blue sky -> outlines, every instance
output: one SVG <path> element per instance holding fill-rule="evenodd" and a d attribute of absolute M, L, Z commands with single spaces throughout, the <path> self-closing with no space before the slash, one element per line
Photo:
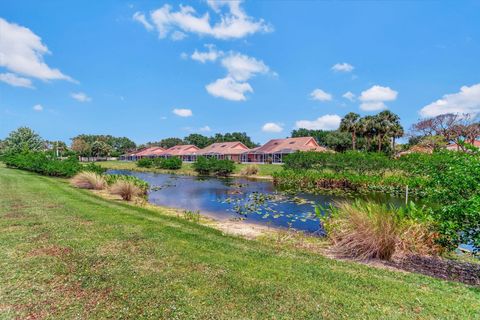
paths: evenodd
<path fill-rule="evenodd" d="M 219 132 L 245 131 L 258 142 L 286 136 L 297 126 L 332 130 L 341 117 L 352 110 L 366 116 L 387 108 L 400 115 L 406 129 L 419 118 L 449 112 L 480 114 L 480 2 L 456 1 L 386 2 L 270 1 L 221 2 L 207 1 L 88 1 L 17 1 L 0 2 L 0 139 L 21 125 L 30 126 L 45 138 L 66 140 L 81 133 L 125 135 L 140 143 L 172 136 L 182 137 L 194 132 L 210 135 Z"/>

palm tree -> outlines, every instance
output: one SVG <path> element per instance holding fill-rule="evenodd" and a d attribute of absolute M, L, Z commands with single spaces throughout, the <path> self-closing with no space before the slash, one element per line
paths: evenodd
<path fill-rule="evenodd" d="M 394 139 L 396 137 L 401 137 L 403 134 L 403 128 L 400 123 L 400 119 L 398 115 L 395 114 L 388 110 L 386 110 L 381 112 L 375 116 L 376 120 L 375 122 L 378 136 L 378 151 L 380 152 L 382 149 L 382 142 L 385 137 L 390 137 Z M 394 140 L 393 140 L 392 144 L 394 145 Z"/>
<path fill-rule="evenodd" d="M 360 115 L 352 112 L 350 112 L 341 120 L 340 127 L 340 131 L 344 132 L 348 132 L 351 133 L 352 137 L 352 149 L 355 150 L 356 148 L 356 135 L 359 128 L 359 123 Z"/>
<path fill-rule="evenodd" d="M 374 116 L 366 116 L 359 119 L 358 124 L 358 133 L 366 139 L 366 151 L 369 151 L 371 146 L 371 141 L 372 139 L 375 135 L 375 120 Z"/>

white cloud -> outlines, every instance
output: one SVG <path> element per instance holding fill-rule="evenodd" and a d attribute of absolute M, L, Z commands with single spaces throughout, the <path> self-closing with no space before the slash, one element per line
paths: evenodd
<path fill-rule="evenodd" d="M 360 109 L 366 111 L 377 111 L 382 110 L 387 108 L 387 107 L 384 102 L 380 101 L 371 101 L 369 102 L 364 102 L 360 104 Z"/>
<path fill-rule="evenodd" d="M 171 111 L 176 115 L 182 117 L 190 117 L 194 115 L 190 109 L 178 109 L 176 108 Z"/>
<path fill-rule="evenodd" d="M 274 133 L 278 133 L 283 131 L 283 127 L 279 124 L 271 122 L 267 123 L 265 123 L 262 127 L 262 131 L 267 132 Z"/>
<path fill-rule="evenodd" d="M 147 31 L 151 31 L 155 28 L 154 27 L 151 23 L 147 21 L 147 19 L 143 13 L 139 12 L 135 12 L 132 18 L 136 21 L 140 23 L 144 26 Z"/>
<path fill-rule="evenodd" d="M 165 38 L 170 35 L 175 40 L 180 40 L 178 31 L 182 34 L 182 38 L 188 33 L 193 33 L 202 36 L 210 36 L 219 39 L 227 39 L 242 38 L 246 36 L 260 32 L 269 32 L 273 29 L 265 23 L 262 19 L 256 19 L 247 15 L 241 6 L 241 1 L 206 1 L 209 6 L 218 17 L 218 21 L 212 23 L 209 12 L 199 15 L 193 7 L 185 5 L 181 5 L 178 11 L 172 10 L 172 6 L 166 4 L 160 8 L 151 12 L 150 16 L 151 24 L 143 14 L 138 12 L 134 14 L 134 19 L 144 25 L 148 31 L 152 23 L 156 28 L 160 38 Z"/>
<path fill-rule="evenodd" d="M 187 34 L 183 32 L 176 30 L 178 31 L 174 31 L 171 35 L 171 39 L 175 41 L 179 41 L 182 40 L 187 37 Z"/>
<path fill-rule="evenodd" d="M 17 87 L 34 88 L 30 79 L 21 77 L 16 75 L 12 73 L 1 73 L 0 76 L 0 81 L 4 82 L 10 85 Z"/>
<path fill-rule="evenodd" d="M 462 86 L 459 92 L 445 95 L 440 99 L 429 104 L 421 109 L 419 113 L 424 117 L 433 117 L 441 114 L 452 113 L 478 115 L 480 112 L 480 83 L 467 87 L 469 86 Z"/>
<path fill-rule="evenodd" d="M 79 93 L 72 93 L 71 96 L 74 99 L 80 102 L 90 102 L 92 99 L 86 95 L 86 94 L 82 92 L 77 92 Z"/>
<path fill-rule="evenodd" d="M 376 111 L 388 108 L 387 107 L 384 102 L 387 101 L 395 101 L 398 95 L 398 92 L 394 90 L 389 87 L 385 87 L 377 85 L 375 85 L 370 88 L 362 92 L 359 98 L 362 102 L 359 108 L 365 111 Z"/>
<path fill-rule="evenodd" d="M 43 56 L 51 53 L 48 49 L 42 42 L 40 37 L 35 34 L 28 28 L 12 23 L 0 18 L 0 67 L 3 67 L 14 73 L 46 81 L 49 80 L 68 80 L 73 81 L 73 79 L 63 73 L 58 69 L 52 69 L 43 61 Z"/>
<path fill-rule="evenodd" d="M 33 106 L 33 110 L 37 112 L 39 112 L 43 111 L 43 106 L 39 104 L 37 104 Z"/>
<path fill-rule="evenodd" d="M 228 100 L 237 101 L 242 101 L 246 100 L 245 93 L 249 92 L 253 94 L 253 90 L 249 83 L 245 82 L 239 82 L 228 76 L 224 78 L 218 79 L 214 82 L 207 85 L 206 88 L 207 92 L 216 97 L 220 97 Z"/>
<path fill-rule="evenodd" d="M 398 94 L 398 92 L 394 90 L 393 90 L 389 87 L 385 87 L 377 85 L 375 85 L 370 88 L 362 92 L 359 99 L 362 101 L 392 101 L 396 99 Z"/>
<path fill-rule="evenodd" d="M 302 120 L 296 121 L 296 127 L 298 128 L 302 128 L 314 130 L 334 130 L 338 129 L 339 126 L 341 121 L 341 117 L 337 115 L 328 115 L 330 114 L 319 117 L 315 120 L 312 121 L 308 120 Z"/>
<path fill-rule="evenodd" d="M 238 81 L 246 81 L 256 74 L 265 74 L 269 72 L 269 67 L 262 61 L 249 56 L 238 53 L 234 53 L 232 52 L 226 57 L 222 59 L 221 63 L 227 70 L 229 75 L 233 78 Z"/>
<path fill-rule="evenodd" d="M 355 96 L 356 98 L 355 94 L 350 91 L 348 91 L 342 95 L 342 97 L 352 102 L 355 101 Z"/>
<path fill-rule="evenodd" d="M 209 50 L 205 52 L 200 52 L 196 50 L 194 52 L 191 56 L 191 59 L 194 60 L 204 63 L 208 61 L 214 62 L 215 61 L 220 57 L 224 55 L 223 51 L 220 51 L 216 50 L 215 45 L 211 44 L 206 44 L 205 47 Z"/>
<path fill-rule="evenodd" d="M 331 69 L 336 72 L 348 72 L 346 73 L 353 71 L 354 68 L 355 67 L 350 64 L 345 62 L 343 63 L 338 63 L 333 66 L 332 67 Z"/>
<path fill-rule="evenodd" d="M 198 131 L 203 132 L 210 132 L 211 130 L 211 128 L 207 125 L 198 129 L 200 130 Z"/>
<path fill-rule="evenodd" d="M 322 90 L 317 88 L 310 93 L 311 98 L 314 100 L 323 101 L 321 102 L 327 101 L 331 101 L 332 99 L 332 95 Z"/>

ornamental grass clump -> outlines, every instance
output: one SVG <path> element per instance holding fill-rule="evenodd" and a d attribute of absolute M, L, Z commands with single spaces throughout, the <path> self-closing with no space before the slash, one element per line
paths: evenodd
<path fill-rule="evenodd" d="M 253 175 L 257 175 L 259 171 L 259 169 L 258 165 L 254 164 L 251 164 L 246 166 L 240 171 L 241 175 L 246 175 L 248 176 Z"/>
<path fill-rule="evenodd" d="M 119 180 L 112 184 L 109 190 L 110 193 L 114 195 L 120 195 L 123 200 L 130 201 L 134 198 L 143 195 L 143 192 L 141 188 L 140 188 L 134 183 L 130 181 L 124 180 Z"/>
<path fill-rule="evenodd" d="M 101 175 L 94 172 L 86 171 L 79 173 L 73 177 L 70 181 L 72 185 L 78 188 L 85 189 L 102 190 L 106 188 L 107 184 L 105 178 Z"/>
<path fill-rule="evenodd" d="M 439 253 L 439 248 L 436 244 L 437 233 L 433 231 L 433 222 L 428 219 L 429 215 L 425 213 L 423 208 L 417 208 L 413 204 L 406 208 L 399 208 L 368 202 L 358 202 L 351 203 L 340 203 L 329 209 L 325 216 L 321 218 L 328 238 L 332 241 L 332 252 L 340 256 L 363 260 L 374 259 L 389 260 L 395 255 L 401 256 L 409 254 L 418 254 L 435 255 Z"/>

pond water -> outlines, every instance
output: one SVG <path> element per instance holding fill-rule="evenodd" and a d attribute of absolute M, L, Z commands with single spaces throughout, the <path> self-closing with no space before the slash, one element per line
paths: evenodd
<path fill-rule="evenodd" d="M 209 216 L 219 220 L 235 219 L 264 224 L 274 227 L 293 228 L 311 233 L 321 231 L 321 226 L 315 214 L 314 205 L 320 205 L 325 207 L 337 201 L 346 199 L 340 196 L 298 193 L 293 195 L 278 191 L 271 181 L 255 180 L 243 178 L 223 178 L 176 175 L 139 172 L 124 170 L 110 170 L 106 173 L 132 175 L 148 182 L 152 189 L 148 195 L 148 201 L 153 204 L 169 207 L 190 210 L 199 210 L 201 214 Z M 380 201 L 399 204 L 403 200 L 395 198 L 382 197 Z"/>

